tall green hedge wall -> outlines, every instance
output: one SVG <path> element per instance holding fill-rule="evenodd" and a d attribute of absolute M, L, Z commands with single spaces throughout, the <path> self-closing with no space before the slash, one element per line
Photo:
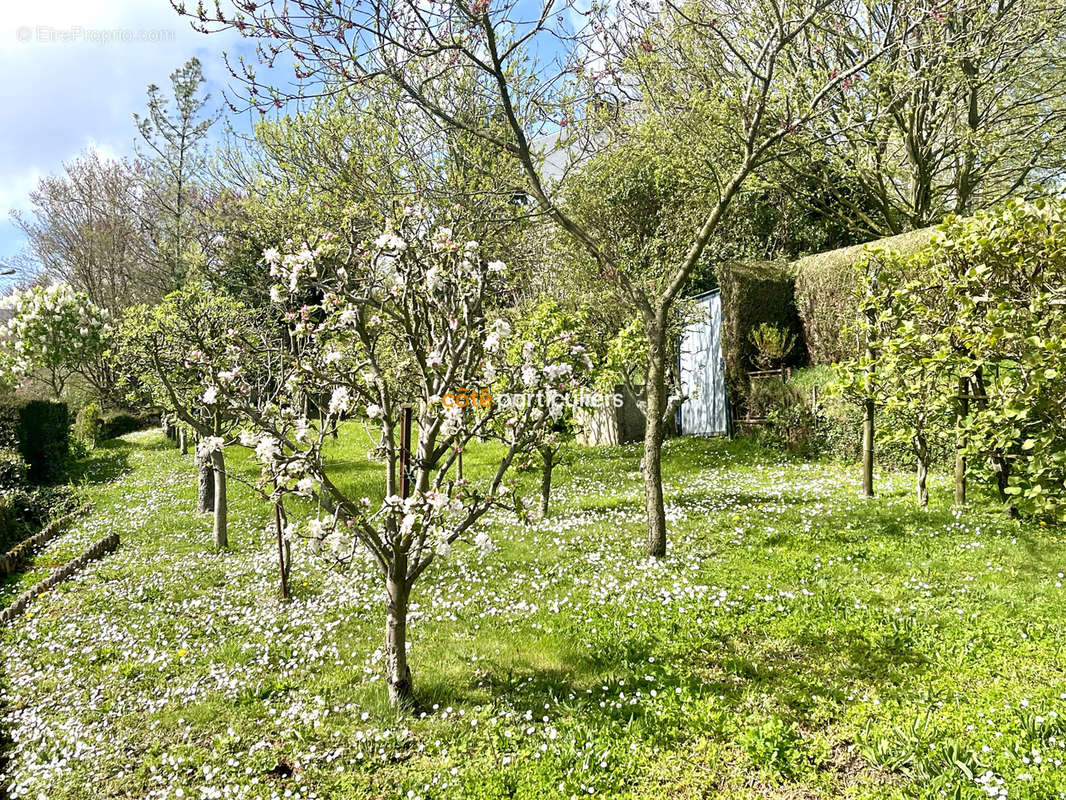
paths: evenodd
<path fill-rule="evenodd" d="M 52 483 L 62 479 L 69 451 L 71 418 L 66 403 L 35 400 L 28 401 L 8 399 L 0 401 L 0 447 L 17 448 L 28 466 L 28 478 L 31 483 L 40 484 Z"/>
<path fill-rule="evenodd" d="M 794 262 L 791 268 L 795 281 L 795 302 L 802 325 L 811 363 L 823 365 L 836 363 L 859 355 L 862 345 L 857 339 L 844 336 L 842 332 L 845 324 L 854 322 L 858 308 L 858 292 L 860 273 L 856 267 L 868 249 L 873 248 L 897 251 L 906 254 L 917 251 L 929 243 L 936 229 L 931 227 L 868 243 L 808 256 Z"/>

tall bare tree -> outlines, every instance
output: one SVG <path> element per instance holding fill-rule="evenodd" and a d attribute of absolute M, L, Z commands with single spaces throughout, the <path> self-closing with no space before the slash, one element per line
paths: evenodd
<path fill-rule="evenodd" d="M 166 284 L 144 261 L 146 235 L 141 223 L 140 173 L 130 161 L 108 159 L 93 150 L 64 165 L 60 173 L 41 179 L 30 195 L 31 207 L 29 214 L 12 213 L 15 223 L 27 236 L 31 259 L 46 278 L 59 283 L 66 283 L 85 293 L 94 304 L 115 312 L 133 303 L 157 300 L 166 291 Z"/>
<path fill-rule="evenodd" d="M 1056 189 L 1066 174 L 1066 4 L 1044 0 L 999 0 L 995 2 L 901 6 L 882 0 L 864 0 L 856 46 L 868 54 L 882 40 L 908 35 L 915 46 L 893 48 L 891 55 L 872 65 L 869 81 L 842 85 L 839 98 L 813 132 L 816 140 L 796 148 L 786 163 L 800 179 L 789 183 L 823 214 L 841 220 L 868 239 L 895 234 L 935 224 L 948 214 L 968 215 L 1014 196 L 1030 197 Z M 899 25 L 900 14 L 906 14 L 907 25 Z"/>

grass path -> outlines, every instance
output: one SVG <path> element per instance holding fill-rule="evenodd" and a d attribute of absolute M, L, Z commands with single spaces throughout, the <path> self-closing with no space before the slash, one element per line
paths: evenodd
<path fill-rule="evenodd" d="M 7 684 L 1 696 L 13 744 L 4 779 L 11 797 L 82 798 L 659 798 L 1014 797 L 1040 799 L 1066 796 L 1066 597 L 1062 578 L 1066 549 L 1061 534 L 980 507 L 960 517 L 944 504 L 923 512 L 912 507 L 909 476 L 889 476 L 885 495 L 870 503 L 857 498 L 853 470 L 788 462 L 734 444 L 689 440 L 668 442 L 665 457 L 672 550 L 661 564 L 643 560 L 637 449 L 577 450 L 557 476 L 556 517 L 525 529 L 502 517 L 491 522 L 495 554 L 460 545 L 414 591 L 411 664 L 425 715 L 398 718 L 385 707 L 381 679 L 382 589 L 369 564 L 338 575 L 297 547 L 293 604 L 279 603 L 268 515 L 240 485 L 234 487 L 230 553 L 211 552 L 210 520 L 195 516 L 192 465 L 154 432 L 131 435 L 97 452 L 85 475 L 95 510 L 54 543 L 55 557 L 118 528 L 123 547 L 42 598 L 3 637 Z M 376 486 L 359 437 L 349 430 L 336 447 L 337 470 L 354 486 Z M 249 465 L 235 457 L 234 468 L 252 478 Z"/>

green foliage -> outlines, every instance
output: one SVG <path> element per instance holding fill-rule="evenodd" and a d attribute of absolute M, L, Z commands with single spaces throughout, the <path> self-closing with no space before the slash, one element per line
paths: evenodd
<path fill-rule="evenodd" d="M 756 348 L 755 360 L 758 365 L 766 370 L 780 366 L 791 353 L 796 343 L 796 335 L 773 323 L 761 323 L 750 332 L 750 338 L 752 343 Z"/>
<path fill-rule="evenodd" d="M 796 301 L 812 363 L 819 364 L 833 364 L 860 354 L 862 345 L 852 337 L 847 337 L 843 332 L 846 325 L 854 320 L 857 312 L 856 272 L 852 265 L 804 259 L 800 263 L 803 267 L 796 272 Z"/>
<path fill-rule="evenodd" d="M 8 446 L 0 446 L 0 491 L 5 491 L 24 486 L 28 483 L 28 466 L 17 448 Z"/>
<path fill-rule="evenodd" d="M 603 271 L 602 266 L 581 252 L 571 258 L 581 258 L 585 265 L 583 286 L 603 284 L 624 301 L 619 279 L 642 288 L 650 296 L 655 296 L 675 272 L 691 243 L 691 234 L 715 201 L 707 185 L 695 178 L 699 173 L 680 148 L 664 149 L 661 144 L 673 135 L 659 121 L 649 119 L 636 124 L 625 139 L 610 147 L 603 148 L 570 177 L 565 186 L 565 207 L 604 248 L 607 259 L 621 274 Z"/>
<path fill-rule="evenodd" d="M 926 257 L 940 268 L 947 283 L 944 301 L 951 324 L 937 334 L 942 347 L 951 349 L 941 361 L 956 374 L 979 374 L 971 383 L 978 396 L 962 426 L 968 451 L 975 457 L 991 454 L 1006 461 L 1007 485 L 1001 486 L 1013 506 L 1025 512 L 1066 521 L 1066 277 L 1066 198 L 1032 203 L 1009 202 L 1002 210 L 965 220 L 949 220 Z M 982 387 L 988 399 L 980 397 Z"/>
<path fill-rule="evenodd" d="M 198 286 L 191 285 L 169 295 L 156 307 L 139 306 L 129 310 L 117 336 L 130 368 L 126 386 L 131 401 L 145 403 L 174 412 L 186 423 L 203 435 L 220 435 L 233 424 L 209 390 L 226 380 L 224 355 L 237 336 L 249 332 L 253 326 L 253 315 L 242 304 Z"/>
<path fill-rule="evenodd" d="M 798 389 L 781 381 L 768 379 L 753 382 L 748 398 L 749 414 L 753 417 L 764 418 L 764 423 L 755 430 L 756 439 L 762 445 L 770 449 L 810 458 L 820 456 L 825 450 L 825 438 L 824 423 L 817 409 L 811 407 Z"/>
<path fill-rule="evenodd" d="M 171 290 L 181 287 L 192 275 L 196 262 L 203 254 L 196 235 L 203 233 L 203 215 L 199 213 L 197 200 L 203 195 L 207 168 L 207 135 L 216 118 L 207 106 L 211 96 L 201 90 L 205 80 L 199 60 L 192 58 L 170 75 L 171 97 L 164 96 L 159 86 L 152 84 L 148 86 L 146 114 L 134 116 L 141 139 L 146 171 L 143 182 L 147 211 L 154 215 L 152 245 L 148 255 L 156 269 L 165 276 L 164 285 Z"/>
<path fill-rule="evenodd" d="M 83 442 L 90 448 L 94 447 L 100 438 L 103 424 L 101 409 L 98 403 L 94 401 L 82 407 L 77 413 L 74 426 L 74 434 L 77 439 Z"/>
<path fill-rule="evenodd" d="M 764 384 L 753 395 L 751 416 L 767 417 L 770 423 L 754 431 L 755 437 L 762 446 L 783 452 L 798 452 L 807 457 L 822 457 L 843 463 L 855 464 L 861 455 L 862 407 L 844 390 L 838 367 L 817 366 L 795 370 L 785 389 L 777 381 L 756 381 L 755 385 Z M 897 432 L 908 430 L 905 421 L 896 414 L 882 408 L 877 411 L 875 430 L 875 462 L 881 469 L 912 470 L 915 466 L 915 457 L 909 440 Z M 929 442 L 930 466 L 946 471 L 953 462 L 954 444 L 943 438 Z"/>
<path fill-rule="evenodd" d="M 887 54 L 874 60 L 864 78 L 845 82 L 826 125 L 821 119 L 800 134 L 788 157 L 790 185 L 807 201 L 868 238 L 922 228 L 942 220 L 948 213 L 967 214 L 994 207 L 1009 197 L 1032 197 L 1061 189 L 1064 166 L 1063 124 L 1066 120 L 1066 83 L 1060 77 L 1066 46 L 1060 34 L 1064 18 L 1062 6 L 1030 0 L 1008 3 L 962 3 L 932 13 L 922 5 L 893 7 L 871 0 L 857 5 L 857 13 L 866 19 L 861 34 L 847 45 L 856 63 L 872 56 L 890 42 Z M 848 135 L 832 136 L 843 125 Z M 920 47 L 894 46 L 921 42 Z"/>
<path fill-rule="evenodd" d="M 769 771 L 773 774 L 788 777 L 796 775 L 801 769 L 804 761 L 798 731 L 779 717 L 775 716 L 764 722 L 747 727 L 739 736 L 738 742 L 755 765 Z"/>
<path fill-rule="evenodd" d="M 894 439 L 910 438 L 920 464 L 928 440 L 962 441 L 974 465 L 985 469 L 1011 507 L 1036 515 L 1066 520 L 1066 321 L 1066 199 L 1031 203 L 1011 202 L 999 210 L 964 219 L 949 219 L 927 247 L 912 254 L 873 252 L 860 265 L 865 274 L 856 329 L 873 346 L 872 354 L 851 362 L 846 370 L 845 391 L 854 396 L 872 396 L 899 425 L 892 433 Z M 955 425 L 952 417 L 961 410 L 960 378 L 970 409 Z"/>
<path fill-rule="evenodd" d="M 44 487 L 25 486 L 12 488 L 0 486 L 0 552 L 5 552 L 24 539 L 34 534 L 50 521 L 73 511 L 83 503 L 80 493 L 68 486 L 59 485 Z"/>
<path fill-rule="evenodd" d="M 153 418 L 146 416 L 141 416 L 125 411 L 111 411 L 102 415 L 100 422 L 100 431 L 98 439 L 103 440 L 113 439 L 126 434 L 149 427 L 153 424 Z"/>

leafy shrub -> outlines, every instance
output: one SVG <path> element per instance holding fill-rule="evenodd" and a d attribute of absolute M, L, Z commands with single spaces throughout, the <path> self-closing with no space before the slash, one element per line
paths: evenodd
<path fill-rule="evenodd" d="M 100 437 L 102 426 L 102 416 L 99 404 L 94 401 L 82 407 L 79 411 L 75 421 L 74 430 L 76 438 L 84 443 L 90 448 L 95 446 Z"/>
<path fill-rule="evenodd" d="M 890 431 L 898 439 L 911 438 L 925 465 L 923 443 L 929 441 L 948 451 L 960 439 L 970 456 L 969 465 L 989 478 L 1012 514 L 1020 512 L 1066 522 L 1066 319 L 1066 198 L 1028 203 L 1017 201 L 967 219 L 948 218 L 924 248 L 911 253 L 879 251 L 855 265 L 864 273 L 857 326 L 871 342 L 873 355 L 852 360 L 843 371 L 850 379 L 843 383 L 853 396 L 869 396 L 893 415 Z M 957 398 L 960 392 L 972 400 L 965 412 Z"/>
<path fill-rule="evenodd" d="M 809 458 L 822 457 L 845 463 L 857 463 L 861 456 L 862 409 L 842 395 L 837 388 L 835 370 L 827 367 L 814 367 L 796 371 L 787 383 L 769 379 L 753 381 L 749 394 L 749 412 L 752 417 L 765 418 L 766 422 L 753 431 L 753 438 L 764 447 Z M 875 461 L 881 469 L 910 470 L 915 467 L 915 457 L 909 445 L 898 437 L 897 432 L 904 427 L 902 420 L 878 407 L 875 418 Z M 932 465 L 947 470 L 954 462 L 954 448 L 939 440 L 931 445 Z"/>
<path fill-rule="evenodd" d="M 19 542 L 36 532 L 52 520 L 70 513 L 78 508 L 82 500 L 75 490 L 68 486 L 61 486 L 20 488 L 0 491 L 0 551 L 5 552 Z"/>
<path fill-rule="evenodd" d="M 115 411 L 104 415 L 101 419 L 101 428 L 98 440 L 112 439 L 132 432 L 150 427 L 153 423 L 152 419 L 148 416 L 141 416 L 125 411 Z"/>
<path fill-rule="evenodd" d="M 18 450 L 12 447 L 2 446 L 0 450 L 0 490 L 10 490 L 26 486 L 28 466 Z"/>
<path fill-rule="evenodd" d="M 773 323 L 762 323 L 754 328 L 750 334 L 751 341 L 756 346 L 755 362 L 764 369 L 772 369 L 782 364 L 792 351 L 796 343 L 796 335 L 782 327 Z"/>
<path fill-rule="evenodd" d="M 752 416 L 765 418 L 764 424 L 756 430 L 755 437 L 760 444 L 769 448 L 807 457 L 819 456 L 824 450 L 824 426 L 816 410 L 807 403 L 802 393 L 794 387 L 778 380 L 759 380 L 753 381 L 749 396 L 749 412 Z"/>
<path fill-rule="evenodd" d="M 37 484 L 50 483 L 60 480 L 64 473 L 70 442 L 70 419 L 66 403 L 37 400 L 22 401 L 9 399 L 0 405 L 0 446 L 16 447 L 28 466 L 28 481 Z"/>

